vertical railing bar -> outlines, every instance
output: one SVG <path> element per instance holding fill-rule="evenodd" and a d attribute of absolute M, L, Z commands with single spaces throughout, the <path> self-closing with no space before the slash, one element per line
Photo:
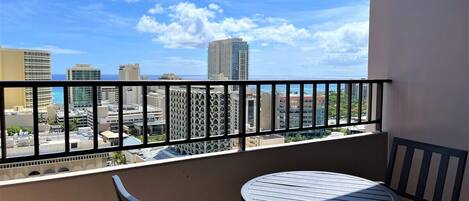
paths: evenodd
<path fill-rule="evenodd" d="M 316 126 L 316 118 L 317 110 L 316 112 L 317 108 L 317 84 L 315 83 L 313 83 L 313 90 L 312 88 L 313 92 L 312 97 L 313 98 L 312 103 L 312 127 L 315 128 Z"/>
<path fill-rule="evenodd" d="M 288 83 L 286 84 L 286 88 L 285 111 L 285 130 L 289 130 L 290 128 L 290 84 Z"/>
<path fill-rule="evenodd" d="M 324 125 L 327 126 L 328 126 L 328 122 L 329 116 L 328 111 L 329 113 L 329 83 L 325 83 L 325 101 L 324 118 Z"/>
<path fill-rule="evenodd" d="M 224 136 L 228 136 L 229 132 L 228 126 L 229 114 L 230 110 L 229 109 L 229 103 L 228 105 L 229 100 L 229 96 L 228 85 L 224 85 Z"/>
<path fill-rule="evenodd" d="M 93 120 L 93 149 L 98 149 L 98 135 L 99 131 L 98 126 L 98 93 L 97 86 L 92 86 L 92 98 Z"/>
<path fill-rule="evenodd" d="M 165 86 L 165 128 L 166 132 L 165 137 L 165 141 L 166 143 L 170 142 L 170 130 L 171 132 L 170 125 L 170 86 L 171 85 L 167 84 Z"/>
<path fill-rule="evenodd" d="M 119 111 L 118 112 L 118 116 L 119 136 L 119 147 L 123 147 L 123 111 L 123 87 L 124 86 L 120 85 L 118 87 L 119 100 L 118 101 L 118 107 Z"/>
<path fill-rule="evenodd" d="M 188 142 L 191 138 L 191 86 L 189 83 L 186 87 L 186 125 L 187 133 L 186 140 L 188 140 Z"/>
<path fill-rule="evenodd" d="M 358 97 L 358 123 L 361 123 L 362 121 L 362 102 L 363 96 L 362 98 L 363 92 L 363 84 L 361 83 L 359 83 L 359 87 L 358 88 L 359 92 Z"/>
<path fill-rule="evenodd" d="M 372 104 L 373 88 L 373 83 L 371 82 L 369 83 L 368 84 L 368 102 L 367 107 L 368 105 L 367 117 L 367 121 L 370 122 L 372 121 Z"/>
<path fill-rule="evenodd" d="M 142 85 L 142 99 L 143 125 L 143 134 L 142 132 L 143 138 L 143 144 L 148 144 L 148 107 L 148 102 L 147 97 L 148 93 L 147 89 L 147 85 Z"/>
<path fill-rule="evenodd" d="M 377 96 L 376 104 L 377 102 L 376 109 L 376 119 L 380 122 L 376 124 L 376 130 L 381 131 L 382 131 L 382 122 L 383 104 L 383 82 L 379 82 L 377 88 Z"/>
<path fill-rule="evenodd" d="M 4 92 L 4 87 L 0 87 L 0 123 L 1 141 L 1 158 L 2 160 L 6 159 L 6 154 L 7 156 L 6 149 L 7 151 L 6 142 L 6 134 L 5 115 Z"/>
<path fill-rule="evenodd" d="M 210 106 L 211 108 L 210 101 L 210 85 L 206 85 L 205 92 L 205 103 L 206 101 L 205 108 L 205 138 L 210 138 Z"/>
<path fill-rule="evenodd" d="M 70 152 L 70 141 L 69 122 L 69 87 L 65 86 L 64 88 L 63 86 L 64 100 L 64 127 L 65 147 L 65 151 L 66 153 Z"/>
<path fill-rule="evenodd" d="M 349 124 L 351 123 L 352 113 L 352 85 L 353 87 L 352 83 L 348 83 L 348 88 L 347 97 L 348 95 L 347 100 L 348 98 L 347 103 L 348 101 L 347 106 L 347 123 Z"/>
<path fill-rule="evenodd" d="M 276 119 L 276 105 L 275 107 L 276 101 L 276 85 L 274 84 L 272 84 L 271 93 L 272 93 L 271 96 L 271 131 L 275 131 L 276 127 L 275 125 Z"/>
<path fill-rule="evenodd" d="M 256 133 L 259 133 L 260 131 L 260 109 L 261 93 L 261 86 L 262 85 L 258 84 L 256 86 Z"/>
<path fill-rule="evenodd" d="M 341 102 L 340 104 L 341 100 L 341 83 L 337 83 L 337 87 L 336 100 L 336 125 L 340 125 L 340 112 Z"/>
<path fill-rule="evenodd" d="M 304 83 L 301 83 L 300 85 L 299 100 L 300 98 L 299 103 L 299 107 L 300 111 L 299 118 L 299 128 L 302 129 L 303 127 L 303 120 L 304 116 L 303 118 L 304 112 Z"/>
<path fill-rule="evenodd" d="M 38 107 L 38 88 L 37 86 L 33 86 L 32 90 L 33 106 L 33 125 L 34 143 L 34 155 L 37 156 L 39 155 L 39 145 L 40 147 L 39 140 L 39 130 Z"/>
<path fill-rule="evenodd" d="M 246 130 L 246 86 L 245 84 L 241 84 L 240 86 L 239 97 L 239 105 L 240 103 L 239 110 L 239 119 L 240 117 L 239 126 L 239 135 L 241 135 L 240 139 L 239 137 L 239 142 L 240 146 L 239 147 L 239 151 L 245 151 L 246 149 L 246 136 L 245 138 Z"/>

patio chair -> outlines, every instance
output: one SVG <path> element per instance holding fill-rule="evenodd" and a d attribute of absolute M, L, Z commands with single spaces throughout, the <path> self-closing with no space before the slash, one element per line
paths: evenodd
<path fill-rule="evenodd" d="M 394 191 L 399 195 L 406 198 L 414 200 L 425 200 L 424 196 L 428 178 L 432 156 L 434 154 L 441 155 L 440 161 L 438 165 L 438 170 L 435 187 L 431 192 L 433 192 L 433 200 L 438 201 L 442 200 L 450 159 L 452 156 L 458 160 L 455 178 L 451 194 L 451 200 L 455 201 L 459 200 L 460 193 L 462 185 L 464 172 L 468 153 L 467 151 L 424 143 L 400 138 L 394 138 L 385 183 L 386 186 Z M 420 170 L 418 174 L 416 193 L 409 193 L 406 191 L 412 164 L 415 150 L 423 150 L 423 156 L 420 165 Z M 399 147 L 401 146 L 406 148 L 402 164 L 402 168 L 398 182 L 397 189 L 391 187 L 391 180 L 393 177 L 393 173 L 396 160 L 396 154 Z"/>
<path fill-rule="evenodd" d="M 119 201 L 139 201 L 139 200 L 130 194 L 125 188 L 118 175 L 113 175 L 112 177 L 113 181 Z"/>

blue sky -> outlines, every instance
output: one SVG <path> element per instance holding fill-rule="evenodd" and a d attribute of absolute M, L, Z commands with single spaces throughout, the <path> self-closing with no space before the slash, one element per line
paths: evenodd
<path fill-rule="evenodd" d="M 179 1 L 173 0 L 82 0 L 78 1 L 46 0 L 0 0 L 0 45 L 8 47 L 48 49 L 52 52 L 52 70 L 54 74 L 64 74 L 66 68 L 78 63 L 88 63 L 101 69 L 104 74 L 117 74 L 118 65 L 125 63 L 139 63 L 143 74 L 157 74 L 172 72 L 183 75 L 201 75 L 207 73 L 207 45 L 208 41 L 230 37 L 242 37 L 250 43 L 250 75 L 255 77 L 264 76 L 279 78 L 298 78 L 309 79 L 332 78 L 352 78 L 367 77 L 369 1 L 355 0 L 224 0 Z"/>

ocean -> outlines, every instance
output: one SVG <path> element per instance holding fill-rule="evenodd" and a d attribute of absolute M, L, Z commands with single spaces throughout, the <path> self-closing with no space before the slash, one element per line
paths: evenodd
<path fill-rule="evenodd" d="M 53 87 L 53 104 L 63 104 L 63 87 Z M 208 75 L 179 75 L 182 79 L 187 80 L 206 80 Z M 277 76 L 271 76 L 265 75 L 263 76 L 250 76 L 250 79 L 254 80 L 285 79 Z M 101 76 L 101 80 L 118 80 L 118 74 L 106 74 Z M 52 74 L 52 80 L 66 80 L 66 74 Z M 290 92 L 291 90 L 291 94 L 295 94 L 299 93 L 299 85 L 291 85 Z M 312 85 L 305 85 L 304 90 L 305 94 L 312 94 Z M 268 85 L 264 85 L 261 87 L 261 91 L 271 92 L 271 86 Z M 277 85 L 276 90 L 278 92 L 285 92 L 285 85 Z M 149 80 L 154 80 L 158 79 L 161 75 L 148 75 Z M 317 91 L 319 92 L 324 91 L 324 85 L 317 85 Z M 330 89 L 331 91 L 336 90 L 336 86 L 331 84 Z M 288 79 L 306 79 L 301 77 L 296 78 L 289 77 Z"/>
<path fill-rule="evenodd" d="M 56 104 L 63 104 L 63 88 L 61 87 L 53 87 L 53 103 Z M 190 80 L 203 80 L 207 78 L 207 75 L 183 75 L 181 76 L 183 79 Z M 119 76 L 116 74 L 103 74 L 105 75 L 101 75 L 101 79 L 104 80 L 118 80 Z M 64 74 L 52 74 L 52 80 L 66 80 L 66 75 Z M 161 75 L 148 75 L 149 80 L 154 80 L 158 79 Z"/>

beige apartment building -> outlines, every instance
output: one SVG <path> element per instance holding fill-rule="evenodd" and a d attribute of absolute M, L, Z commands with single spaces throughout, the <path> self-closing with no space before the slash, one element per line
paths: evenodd
<path fill-rule="evenodd" d="M 123 103 L 127 105 L 137 104 L 141 104 L 142 98 L 142 88 L 139 86 L 126 86 L 124 87 L 123 88 Z M 123 64 L 119 66 L 119 80 L 141 80 L 139 64 Z"/>
<path fill-rule="evenodd" d="M 0 80 L 51 80 L 51 55 L 49 51 L 40 50 L 24 49 L 2 48 L 0 46 Z M 32 108 L 32 88 L 5 88 L 5 109 L 11 109 L 15 108 L 20 110 L 23 108 Z M 41 88 L 38 88 L 38 102 L 39 110 L 45 110 L 52 102 L 52 89 L 48 87 Z"/>

